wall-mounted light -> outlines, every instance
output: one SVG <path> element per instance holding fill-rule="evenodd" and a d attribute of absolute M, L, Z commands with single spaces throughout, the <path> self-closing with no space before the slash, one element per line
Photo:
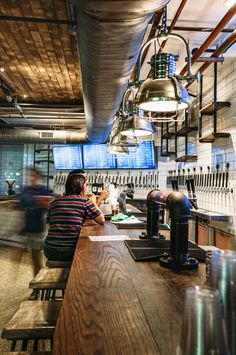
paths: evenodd
<path fill-rule="evenodd" d="M 191 103 L 191 99 L 186 88 L 181 82 L 183 80 L 192 80 L 195 78 L 191 71 L 191 57 L 189 45 L 183 37 L 177 34 L 170 34 L 166 32 L 166 8 L 163 14 L 164 22 L 162 31 L 155 37 L 146 42 L 141 49 L 138 62 L 138 66 L 136 79 L 136 83 L 139 88 L 135 99 L 139 108 L 146 111 L 165 112 L 176 112 L 187 108 Z M 150 63 L 151 65 L 151 78 L 146 79 L 142 84 L 140 81 L 140 75 L 141 59 L 143 51 L 149 47 L 153 43 L 159 44 L 163 41 L 166 41 L 170 38 L 180 41 L 185 45 L 187 54 L 188 72 L 186 76 L 179 76 L 175 73 L 178 56 L 168 53 L 158 53 L 152 56 Z"/>
<path fill-rule="evenodd" d="M 0 72 L 4 73 L 3 72 L 5 71 L 4 67 L 0 67 Z"/>

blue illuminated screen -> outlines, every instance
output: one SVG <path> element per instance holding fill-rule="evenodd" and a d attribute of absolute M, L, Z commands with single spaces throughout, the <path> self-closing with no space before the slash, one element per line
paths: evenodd
<path fill-rule="evenodd" d="M 63 146 L 57 146 L 53 147 L 54 168 L 57 170 L 68 170 L 79 169 L 83 169 L 82 150 L 82 146 L 80 145 L 65 145 Z"/>
<path fill-rule="evenodd" d="M 145 142 L 141 142 L 137 148 L 129 148 L 129 154 L 126 155 L 122 154 L 117 155 L 117 168 L 120 169 L 155 169 L 155 161 L 154 146 L 154 142 L 152 141 L 147 141 Z"/>
<path fill-rule="evenodd" d="M 89 144 L 87 145 L 83 145 L 83 153 L 84 169 L 116 169 L 116 163 L 115 156 L 110 154 L 108 154 L 108 149 L 107 144 Z"/>
<path fill-rule="evenodd" d="M 107 170 L 108 169 L 156 169 L 154 147 L 154 141 L 148 141 L 146 142 L 141 142 L 138 147 L 129 148 L 129 154 L 109 154 L 107 144 L 97 144 L 75 145 L 69 145 L 53 146 L 53 150 L 54 166 L 55 170 L 62 170 L 85 169 L 90 170 L 103 169 Z"/>

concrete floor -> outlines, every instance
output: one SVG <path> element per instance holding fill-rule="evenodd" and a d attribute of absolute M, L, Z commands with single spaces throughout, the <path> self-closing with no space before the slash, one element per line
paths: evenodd
<path fill-rule="evenodd" d="M 39 267 L 33 261 L 33 255 L 32 251 L 26 252 L 25 249 L 8 246 L 0 245 L 0 321 L 0 334 L 3 327 L 11 318 L 17 310 L 22 302 L 28 299 L 31 293 L 29 287 L 29 283 L 34 276 L 35 271 L 35 267 Z M 10 348 L 10 342 L 0 338 L 0 351 L 9 350 Z M 49 350 L 47 342 L 43 342 L 40 346 L 40 350 Z M 40 254 L 40 265 L 45 266 L 45 258 L 42 252 Z"/>

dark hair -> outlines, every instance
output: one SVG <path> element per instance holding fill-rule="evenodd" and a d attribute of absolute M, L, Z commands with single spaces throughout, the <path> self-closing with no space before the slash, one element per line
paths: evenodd
<path fill-rule="evenodd" d="M 71 171 L 70 171 L 68 175 L 68 177 L 71 175 L 82 174 L 80 175 L 85 174 L 85 170 L 81 169 L 76 169 Z"/>
<path fill-rule="evenodd" d="M 86 180 L 86 179 L 83 175 L 79 174 L 69 174 L 66 181 L 65 188 L 65 194 L 68 195 L 80 195 L 83 191 L 83 187 Z"/>
<path fill-rule="evenodd" d="M 28 173 L 33 174 L 34 174 L 39 177 L 42 177 L 42 173 L 37 168 L 31 167 L 32 168 L 27 168 Z"/>

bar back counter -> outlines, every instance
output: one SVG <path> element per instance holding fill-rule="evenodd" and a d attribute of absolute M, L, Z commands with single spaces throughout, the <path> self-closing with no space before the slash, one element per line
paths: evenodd
<path fill-rule="evenodd" d="M 106 222 L 104 226 L 93 225 L 83 227 L 74 258 L 69 277 L 67 287 L 55 331 L 53 353 L 54 355 L 105 354 L 150 354 L 175 355 L 180 335 L 185 289 L 194 285 L 203 285 L 205 281 L 205 265 L 200 262 L 197 270 L 178 273 L 161 267 L 158 262 L 135 262 L 131 256 L 123 241 L 91 241 L 87 236 L 94 236 L 125 234 L 132 238 L 137 238 L 142 230 L 118 229 L 110 222 Z"/>

